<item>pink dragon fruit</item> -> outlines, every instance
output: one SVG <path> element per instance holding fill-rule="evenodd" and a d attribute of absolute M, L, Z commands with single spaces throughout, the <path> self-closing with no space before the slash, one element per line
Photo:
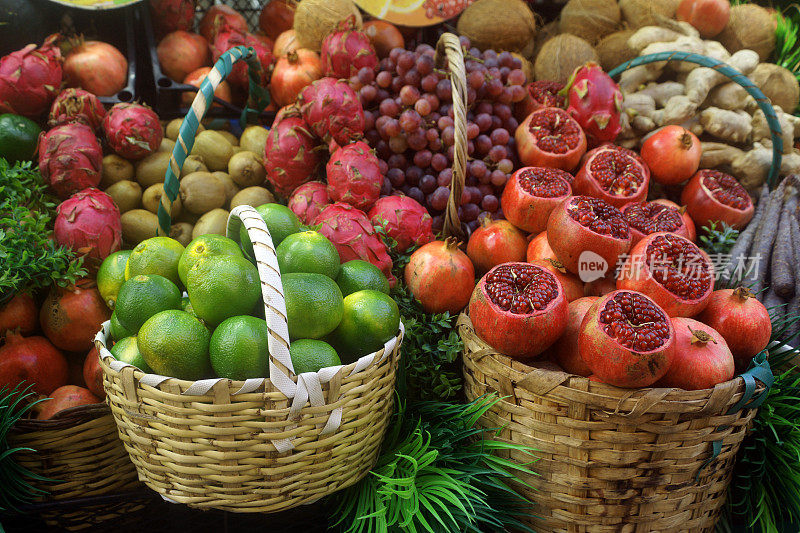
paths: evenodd
<path fill-rule="evenodd" d="M 319 148 L 316 140 L 308 130 L 306 125 L 302 118 L 285 114 L 280 121 L 274 124 L 268 135 L 265 147 L 264 164 L 267 179 L 272 185 L 276 192 L 287 197 L 299 186 L 313 179 L 321 161 Z"/>
<path fill-rule="evenodd" d="M 40 171 L 44 179 L 60 198 L 65 199 L 74 193 L 90 187 L 95 187 L 100 183 L 102 164 L 102 151 L 99 141 L 90 127 L 80 123 L 70 123 L 53 128 L 40 137 L 38 150 Z"/>
<path fill-rule="evenodd" d="M 179 30 L 191 31 L 194 23 L 195 7 L 195 0 L 150 0 L 149 4 L 155 31 L 158 38 L 162 37 L 169 33 Z"/>
<path fill-rule="evenodd" d="M 623 97 L 618 85 L 605 73 L 599 65 L 593 62 L 589 62 L 574 71 L 567 85 L 563 91 L 567 96 L 567 111 L 582 127 L 591 143 L 595 146 L 603 142 L 613 142 L 621 130 L 620 119 Z"/>
<path fill-rule="evenodd" d="M 358 141 L 340 148 L 333 153 L 326 167 L 328 186 L 327 190 L 330 197 L 334 202 L 344 202 L 366 212 L 379 198 L 384 179 L 380 171 L 378 158 L 365 142 Z"/>
<path fill-rule="evenodd" d="M 140 159 L 157 150 L 163 138 L 163 134 L 159 119 L 155 112 L 143 104 L 131 103 L 118 103 L 109 110 L 102 124 L 109 145 L 117 154 L 127 159 Z"/>
<path fill-rule="evenodd" d="M 96 95 L 79 88 L 69 88 L 62 91 L 56 98 L 51 106 L 48 124 L 52 127 L 72 122 L 79 122 L 89 125 L 95 132 L 100 129 L 106 113 L 105 109 Z"/>
<path fill-rule="evenodd" d="M 275 60 L 271 50 L 262 40 L 249 33 L 244 33 L 226 26 L 215 37 L 211 46 L 212 58 L 215 63 L 223 53 L 236 46 L 253 47 L 262 67 L 262 86 L 266 86 L 269 73 Z M 245 90 L 249 87 L 249 80 L 246 62 L 240 61 L 233 65 L 231 72 L 226 79 L 229 83 Z"/>
<path fill-rule="evenodd" d="M 303 224 L 307 225 L 311 224 L 324 207 L 332 203 L 327 192 L 327 186 L 323 183 L 316 181 L 312 181 L 299 186 L 295 189 L 288 201 L 288 206 L 291 211 L 295 213 Z"/>
<path fill-rule="evenodd" d="M 80 254 L 101 260 L 121 248 L 122 236 L 121 222 L 119 209 L 109 195 L 95 188 L 88 188 L 75 194 L 58 206 L 54 229 L 54 235 L 57 243 L 70 248 Z"/>
<path fill-rule="evenodd" d="M 62 59 L 60 50 L 56 43 L 58 36 L 54 35 L 47 38 L 41 47 L 31 44 L 0 59 L 0 113 L 11 113 L 35 118 L 45 111 L 58 93 L 62 82 Z"/>
<path fill-rule="evenodd" d="M 365 123 L 364 112 L 359 99 L 355 93 L 345 82 L 330 77 L 326 77 L 315 81 L 310 85 L 305 87 L 299 95 L 298 102 L 303 117 L 313 132 L 327 143 L 333 140 L 342 147 L 359 138 L 363 135 Z"/>
<path fill-rule="evenodd" d="M 364 32 L 354 29 L 352 17 L 343 22 L 338 30 L 327 35 L 322 42 L 321 46 L 320 59 L 324 76 L 329 76 L 337 78 L 349 78 L 357 74 L 360 69 L 365 67 L 374 71 L 378 65 L 378 58 L 375 50 L 369 38 Z"/>
<path fill-rule="evenodd" d="M 373 206 L 368 215 L 374 226 L 383 226 L 386 232 L 396 243 L 395 250 L 402 253 L 409 249 L 413 245 L 423 245 L 433 240 L 434 236 L 432 230 L 432 219 L 425 208 L 415 200 L 407 196 L 398 195 L 382 197 Z"/>
<path fill-rule="evenodd" d="M 342 263 L 355 259 L 362 259 L 375 265 L 384 273 L 392 286 L 396 283 L 396 279 L 392 274 L 392 261 L 387 252 L 386 246 L 376 231 L 366 214 L 348 204 L 340 203 L 334 203 L 324 208 L 314 220 L 313 224 L 319 226 L 319 232 L 326 236 L 336 247 Z"/>

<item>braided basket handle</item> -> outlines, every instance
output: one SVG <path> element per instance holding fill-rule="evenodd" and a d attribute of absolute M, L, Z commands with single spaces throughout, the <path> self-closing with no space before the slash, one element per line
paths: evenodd
<path fill-rule="evenodd" d="M 258 86 L 262 70 L 261 65 L 252 47 L 236 46 L 222 55 L 202 82 L 189 110 L 180 127 L 177 139 L 168 166 L 164 181 L 164 191 L 158 209 L 158 235 L 170 235 L 172 204 L 177 198 L 179 190 L 179 176 L 183 165 L 194 144 L 196 134 L 200 122 L 213 103 L 215 91 L 223 80 L 229 75 L 235 62 L 242 60 L 247 62 L 251 87 Z"/>
<path fill-rule="evenodd" d="M 777 115 L 769 100 L 757 86 L 745 75 L 723 62 L 707 56 L 686 52 L 672 51 L 674 52 L 662 52 L 640 56 L 623 63 L 608 73 L 612 78 L 616 77 L 626 70 L 638 66 L 655 62 L 668 61 L 683 61 L 695 63 L 704 67 L 713 69 L 729 78 L 745 89 L 755 100 L 759 107 L 764 113 L 770 129 L 772 144 L 773 159 L 767 180 L 770 188 L 774 188 L 777 183 L 778 174 L 781 166 L 783 148 L 782 131 Z"/>
<path fill-rule="evenodd" d="M 462 241 L 467 237 L 458 216 L 458 209 L 465 184 L 467 156 L 467 97 L 466 74 L 463 52 L 458 36 L 451 33 L 444 33 L 437 42 L 435 59 L 436 67 L 440 69 L 444 68 L 446 62 L 452 90 L 452 103 L 454 115 L 454 159 L 452 168 L 453 172 L 450 188 L 450 194 L 444 217 L 443 232 L 445 237 L 455 237 Z"/>

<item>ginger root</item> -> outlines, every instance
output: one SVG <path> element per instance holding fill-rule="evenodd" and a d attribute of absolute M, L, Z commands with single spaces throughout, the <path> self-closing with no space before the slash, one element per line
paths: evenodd
<path fill-rule="evenodd" d="M 751 117 L 746 111 L 734 111 L 726 110 L 714 107 L 710 107 L 702 111 L 700 115 L 700 121 L 705 132 L 721 140 L 734 143 L 744 143 L 748 141 L 752 132 Z"/>
<path fill-rule="evenodd" d="M 742 156 L 745 152 L 742 150 L 724 143 L 712 142 L 706 142 L 701 142 L 702 154 L 699 166 L 702 168 L 711 168 L 730 167 L 731 163 L 738 157 Z"/>
<path fill-rule="evenodd" d="M 686 82 L 686 96 L 699 105 L 704 102 L 712 88 L 730 79 L 728 77 L 713 69 L 704 67 L 699 67 L 688 74 Z M 729 65 L 746 75 L 753 71 L 758 64 L 758 54 L 750 50 L 741 50 L 730 56 Z"/>
<path fill-rule="evenodd" d="M 657 110 L 651 116 L 656 123 L 661 126 L 675 124 L 680 124 L 692 118 L 696 113 L 699 107 L 699 104 L 691 100 L 684 94 L 672 96 L 663 109 Z"/>
<path fill-rule="evenodd" d="M 711 90 L 705 103 L 711 106 L 729 110 L 748 109 L 749 103 L 753 100 L 743 87 L 735 82 L 729 82 L 718 86 Z"/>
<path fill-rule="evenodd" d="M 772 135 L 764 113 L 760 108 L 753 114 L 751 123 L 752 127 L 753 142 L 759 142 L 771 148 L 772 144 Z M 793 150 L 794 126 L 791 121 L 792 116 L 783 112 L 779 106 L 774 106 L 775 111 L 781 127 L 781 136 L 783 143 L 783 154 L 790 154 Z"/>
<path fill-rule="evenodd" d="M 684 94 L 685 90 L 685 86 L 683 84 L 673 81 L 664 81 L 666 82 L 659 83 L 651 82 L 644 88 L 636 93 L 637 94 L 650 96 L 655 102 L 658 107 L 664 107 L 669 99 L 673 96 Z"/>

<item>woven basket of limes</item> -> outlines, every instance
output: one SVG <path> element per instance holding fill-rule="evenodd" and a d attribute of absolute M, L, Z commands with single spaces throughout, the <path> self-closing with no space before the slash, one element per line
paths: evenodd
<path fill-rule="evenodd" d="M 359 481 L 374 465 L 393 409 L 394 384 L 403 332 L 396 303 L 388 296 L 389 284 L 379 269 L 363 261 L 340 264 L 336 248 L 318 232 L 302 230 L 292 211 L 275 203 L 257 207 L 239 206 L 230 212 L 226 235 L 200 235 L 185 248 L 165 235 L 145 240 L 131 252 L 112 316 L 96 337 L 108 401 L 122 441 L 142 481 L 167 500 L 203 509 L 213 508 L 237 512 L 274 512 L 311 502 Z M 169 231 L 169 202 L 177 193 L 177 178 L 203 113 L 209 107 L 214 90 L 237 59 L 248 59 L 253 51 L 239 46 L 224 54 L 204 83 L 183 124 L 165 181 L 160 217 L 162 231 Z"/>

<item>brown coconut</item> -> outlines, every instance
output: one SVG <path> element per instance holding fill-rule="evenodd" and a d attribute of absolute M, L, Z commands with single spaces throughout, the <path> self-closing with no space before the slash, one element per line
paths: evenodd
<path fill-rule="evenodd" d="M 789 70 L 776 64 L 766 63 L 761 63 L 756 68 L 749 76 L 750 78 L 771 101 L 773 105 L 778 105 L 787 113 L 793 113 L 797 108 L 800 101 L 800 86 L 797 79 Z"/>
<path fill-rule="evenodd" d="M 544 44 L 551 39 L 559 34 L 559 22 L 556 20 L 548 23 L 543 26 L 537 31 L 537 35 L 531 52 L 529 47 L 522 51 L 522 54 L 533 62 Z"/>
<path fill-rule="evenodd" d="M 569 0 L 562 10 L 560 16 L 559 28 L 561 33 L 569 33 L 582 38 L 591 43 L 596 43 L 602 38 L 618 29 L 621 21 L 621 14 L 619 6 L 615 2 L 607 0 Z"/>
<path fill-rule="evenodd" d="M 764 8 L 753 4 L 742 4 L 731 7 L 730 18 L 727 25 L 716 38 L 731 54 L 743 49 L 749 49 L 758 53 L 760 60 L 765 61 L 775 48 L 775 38 L 776 20 L 774 16 Z"/>
<path fill-rule="evenodd" d="M 599 62 L 599 56 L 595 49 L 585 40 L 570 34 L 562 34 L 553 38 L 544 44 L 537 56 L 534 65 L 535 80 L 551 80 L 565 83 L 576 68 L 590 61 Z"/>
<path fill-rule="evenodd" d="M 658 25 L 665 19 L 673 19 L 675 15 L 680 0 L 620 0 L 619 5 L 622 15 L 623 20 L 632 28 L 639 28 L 645 26 Z"/>
<path fill-rule="evenodd" d="M 351 17 L 354 27 L 360 29 L 362 25 L 362 20 L 359 10 L 351 0 L 302 0 L 297 6 L 294 17 L 294 23 L 293 27 L 297 39 L 301 47 L 313 50 L 318 52 L 325 37 L 330 33 L 336 30 L 340 23 Z"/>
<path fill-rule="evenodd" d="M 536 22 L 533 13 L 524 0 L 479 0 L 468 7 L 460 16 L 457 25 L 458 33 L 469 38 L 472 45 L 482 50 L 491 49 L 518 52 L 524 49 L 536 36 Z"/>
<path fill-rule="evenodd" d="M 607 72 L 626 61 L 633 59 L 638 55 L 635 50 L 629 47 L 627 43 L 628 39 L 635 33 L 635 30 L 623 30 L 608 35 L 599 41 L 595 48 L 599 54 L 601 67 Z"/>

